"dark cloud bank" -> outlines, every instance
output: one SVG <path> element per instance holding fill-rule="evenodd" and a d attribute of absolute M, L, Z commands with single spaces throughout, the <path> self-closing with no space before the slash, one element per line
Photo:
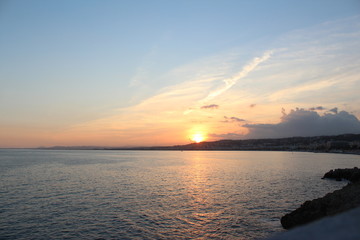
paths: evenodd
<path fill-rule="evenodd" d="M 246 124 L 242 126 L 249 130 L 249 133 L 245 135 L 236 133 L 218 134 L 210 134 L 211 137 L 226 139 L 250 139 L 273 138 L 298 137 L 320 136 L 333 135 L 337 135 L 349 133 L 357 134 L 360 133 L 360 121 L 353 115 L 345 111 L 341 111 L 339 112 L 337 108 L 329 109 L 324 115 L 320 115 L 314 110 L 322 111 L 326 109 L 322 107 L 315 108 L 312 108 L 308 110 L 296 108 L 286 115 L 285 110 L 282 111 L 283 115 L 280 122 L 276 124 Z"/>
<path fill-rule="evenodd" d="M 283 116 L 281 118 L 281 122 L 277 124 L 246 124 L 242 126 L 248 128 L 249 132 L 244 138 L 276 138 L 300 136 L 311 136 L 334 135 L 349 133 L 360 133 L 360 122 L 355 116 L 345 111 L 338 112 L 336 108 L 329 110 L 333 113 L 326 113 L 321 116 L 316 111 L 300 109 L 296 109 L 287 114 L 283 112 Z"/>

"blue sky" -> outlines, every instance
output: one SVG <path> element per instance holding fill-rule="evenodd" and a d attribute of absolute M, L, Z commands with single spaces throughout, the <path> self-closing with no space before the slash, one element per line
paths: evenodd
<path fill-rule="evenodd" d="M 359 90 L 357 70 L 359 66 L 359 30 L 360 2 L 354 0 L 334 1 L 108 1 L 0 1 L 0 122 L 0 146 L 77 145 L 149 145 L 185 143 L 191 134 L 199 132 L 210 140 L 217 140 L 208 136 L 230 135 L 245 138 L 249 129 L 238 124 L 229 126 L 218 125 L 225 116 L 246 119 L 246 124 L 275 124 L 281 121 L 281 109 L 310 108 L 318 105 L 330 109 L 336 107 L 359 117 L 360 113 L 358 95 Z M 219 108 L 206 111 L 197 111 L 201 105 L 217 104 Z M 244 107 L 254 105 L 250 110 Z"/>

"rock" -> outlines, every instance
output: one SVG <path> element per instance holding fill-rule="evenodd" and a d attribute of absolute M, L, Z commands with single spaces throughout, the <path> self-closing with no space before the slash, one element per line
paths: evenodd
<path fill-rule="evenodd" d="M 357 167 L 353 169 L 340 169 L 332 170 L 325 174 L 323 178 L 332 178 L 337 179 L 341 178 L 346 179 L 352 182 L 346 186 L 341 189 L 328 194 L 321 198 L 316 199 L 311 201 L 307 201 L 301 205 L 298 209 L 286 215 L 281 218 L 281 224 L 285 229 L 289 229 L 299 225 L 301 225 L 317 220 L 326 216 L 331 216 L 344 211 L 360 206 L 360 171 Z"/>
<path fill-rule="evenodd" d="M 348 180 L 352 182 L 356 182 L 360 181 L 360 169 L 356 167 L 353 168 L 332 170 L 326 173 L 325 174 L 322 179 L 326 178 L 335 179 L 338 181 L 342 179 L 344 179 Z"/>
<path fill-rule="evenodd" d="M 360 207 L 359 207 L 334 216 L 325 218 L 310 224 L 296 228 L 292 230 L 280 233 L 272 237 L 265 239 L 268 240 L 308 240 L 317 240 L 321 239 L 332 240 L 356 240 L 360 239 Z"/>

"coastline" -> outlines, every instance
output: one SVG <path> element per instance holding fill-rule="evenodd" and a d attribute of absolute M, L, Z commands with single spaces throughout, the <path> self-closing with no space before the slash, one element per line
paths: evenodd
<path fill-rule="evenodd" d="M 95 146 L 64 146 L 42 147 L 36 149 L 55 150 L 134 150 L 161 151 L 165 150 L 184 151 L 265 151 L 277 151 L 300 152 L 329 153 L 354 154 L 360 155 L 360 134 L 341 134 L 343 135 L 329 136 L 303 137 L 280 138 L 274 139 L 257 139 L 235 140 L 223 140 L 207 142 L 192 143 L 183 145 L 165 146 L 157 146 L 117 147 Z"/>

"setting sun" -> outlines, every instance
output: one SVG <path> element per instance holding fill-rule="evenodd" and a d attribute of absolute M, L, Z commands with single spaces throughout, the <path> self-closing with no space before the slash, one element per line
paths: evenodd
<path fill-rule="evenodd" d="M 205 137 L 201 134 L 197 133 L 199 134 L 194 134 L 191 139 L 193 141 L 197 143 L 199 143 L 203 141 L 204 141 Z"/>

